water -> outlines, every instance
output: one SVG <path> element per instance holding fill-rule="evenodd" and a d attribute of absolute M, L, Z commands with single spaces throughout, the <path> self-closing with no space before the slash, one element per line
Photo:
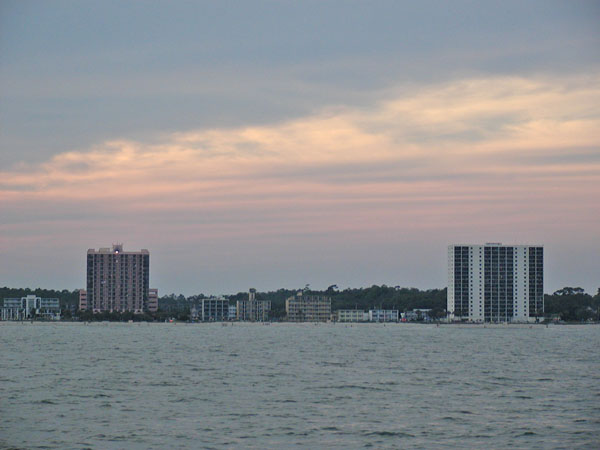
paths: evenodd
<path fill-rule="evenodd" d="M 391 325 L 236 324 L 230 327 L 219 324 L 34 324 L 0 323 L 0 447 L 77 449 L 218 448 L 332 448 L 540 448 L 547 449 L 600 448 L 600 326 L 468 327 L 395 324 Z"/>

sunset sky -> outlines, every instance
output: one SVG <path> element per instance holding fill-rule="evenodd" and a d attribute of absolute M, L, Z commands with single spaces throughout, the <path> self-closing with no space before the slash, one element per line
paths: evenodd
<path fill-rule="evenodd" d="M 85 286 L 85 251 L 122 242 L 126 250 L 150 249 L 152 285 L 162 294 L 227 294 L 249 289 L 350 287 L 382 284 L 434 289 L 446 286 L 446 253 L 448 244 L 497 242 L 544 244 L 547 294 L 564 286 L 580 286 L 593 294 L 600 286 L 600 5 L 595 1 L 258 1 L 0 1 L 0 286 L 78 289 Z"/>

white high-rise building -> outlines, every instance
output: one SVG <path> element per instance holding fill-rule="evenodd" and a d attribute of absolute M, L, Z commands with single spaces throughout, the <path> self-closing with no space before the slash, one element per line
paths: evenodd
<path fill-rule="evenodd" d="M 449 245 L 448 250 L 448 276 L 447 311 L 451 320 L 467 320 L 477 322 L 534 322 L 544 315 L 543 279 L 543 247 L 532 245 L 503 245 L 499 243 L 488 243 L 484 245 Z"/>

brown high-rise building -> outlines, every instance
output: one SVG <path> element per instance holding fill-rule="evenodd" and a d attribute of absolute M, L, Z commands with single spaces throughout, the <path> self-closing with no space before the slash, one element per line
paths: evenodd
<path fill-rule="evenodd" d="M 124 252 L 122 244 L 115 244 L 112 248 L 88 249 L 87 254 L 87 283 L 86 308 L 94 312 L 113 311 L 121 312 L 128 311 L 139 313 L 148 310 L 149 288 L 149 252 L 145 249 L 135 252 Z"/>

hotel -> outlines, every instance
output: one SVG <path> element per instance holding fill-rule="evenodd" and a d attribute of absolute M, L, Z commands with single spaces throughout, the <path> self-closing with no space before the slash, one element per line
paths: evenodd
<path fill-rule="evenodd" d="M 543 283 L 544 279 L 543 266 L 543 247 L 530 245 L 503 245 L 499 243 L 488 243 L 484 245 L 449 245 L 448 250 L 448 275 L 447 312 L 450 320 L 466 320 L 476 322 L 534 322 L 543 317 L 544 311 Z"/>
<path fill-rule="evenodd" d="M 299 291 L 296 296 L 291 297 L 286 300 L 286 310 L 288 322 L 328 322 L 331 318 L 331 300 L 329 297 L 314 295 L 303 295 L 303 291 Z"/>
<path fill-rule="evenodd" d="M 149 305 L 149 252 L 145 249 L 133 252 L 125 251 L 120 243 L 111 248 L 89 249 L 87 253 L 87 286 L 85 299 L 80 295 L 80 307 L 85 304 L 85 308 L 94 312 L 128 312 L 140 313 L 148 310 L 150 306 L 154 308 L 154 304 Z"/>

